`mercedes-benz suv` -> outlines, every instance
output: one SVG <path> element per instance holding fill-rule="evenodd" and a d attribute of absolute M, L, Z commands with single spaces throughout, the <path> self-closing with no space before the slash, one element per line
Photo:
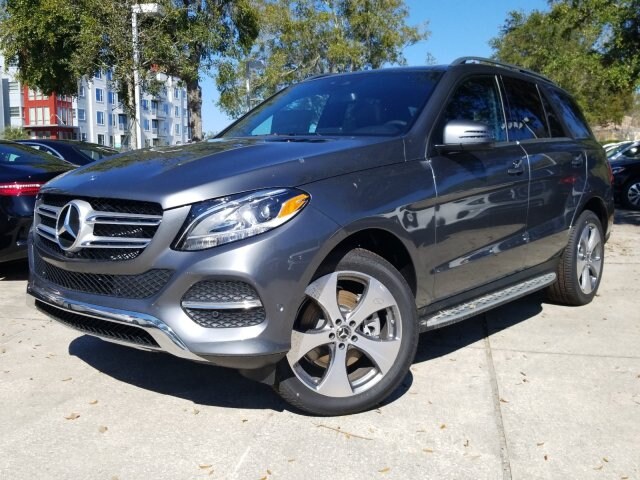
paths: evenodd
<path fill-rule="evenodd" d="M 31 274 L 27 289 L 36 307 L 59 322 L 105 340 L 240 370 L 247 376 L 273 385 L 288 402 L 311 413 L 329 415 L 357 412 L 380 403 L 399 385 L 413 360 L 420 333 L 459 321 L 537 290 L 546 289 L 552 301 L 581 306 L 593 300 L 603 274 L 604 246 L 612 227 L 611 173 L 604 155 L 572 98 L 542 75 L 483 59 L 463 58 L 448 66 L 399 68 L 316 77 L 283 90 L 238 120 L 212 141 L 185 146 L 158 147 L 113 157 L 75 170 L 46 185 L 38 196 L 30 249 Z"/>

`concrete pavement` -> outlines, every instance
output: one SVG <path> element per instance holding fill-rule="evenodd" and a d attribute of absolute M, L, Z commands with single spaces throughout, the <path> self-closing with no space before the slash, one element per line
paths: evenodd
<path fill-rule="evenodd" d="M 350 417 L 320 418 L 302 415 L 289 409 L 269 388 L 246 380 L 233 371 L 196 364 L 162 354 L 147 353 L 103 342 L 57 325 L 24 306 L 25 264 L 0 268 L 0 478 L 7 479 L 304 479 L 315 478 L 376 479 L 640 479 L 640 215 L 621 211 L 606 253 L 604 279 L 598 296 L 591 305 L 574 309 L 545 303 L 539 294 L 423 337 L 411 372 L 395 395 L 379 409 Z"/>

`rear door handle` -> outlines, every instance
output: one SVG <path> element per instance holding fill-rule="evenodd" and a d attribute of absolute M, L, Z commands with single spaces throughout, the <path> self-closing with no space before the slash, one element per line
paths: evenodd
<path fill-rule="evenodd" d="M 582 166 L 584 162 L 584 159 L 583 154 L 578 154 L 580 155 L 575 156 L 572 161 L 571 164 L 572 167 L 574 167 L 578 168 Z"/>
<path fill-rule="evenodd" d="M 509 171 L 507 171 L 509 175 L 520 175 L 524 173 L 524 164 L 523 159 L 520 159 L 513 162 L 512 167 L 507 170 Z"/>

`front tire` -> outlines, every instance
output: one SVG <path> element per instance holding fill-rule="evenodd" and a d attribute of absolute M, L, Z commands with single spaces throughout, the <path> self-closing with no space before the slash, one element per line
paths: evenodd
<path fill-rule="evenodd" d="M 371 408 L 380 403 L 397 388 L 407 373 L 415 354 L 418 338 L 416 305 L 410 288 L 400 273 L 386 260 L 366 250 L 356 249 L 346 254 L 330 272 L 313 280 L 306 290 L 306 298 L 301 307 L 292 333 L 291 350 L 278 366 L 278 379 L 276 389 L 283 399 L 298 408 L 315 415 L 341 415 L 354 413 Z"/>
<path fill-rule="evenodd" d="M 601 222 L 594 212 L 585 210 L 578 218 L 570 233 L 568 242 L 557 270 L 557 282 L 548 288 L 548 295 L 551 300 L 557 303 L 573 306 L 580 306 L 590 303 L 596 294 L 601 280 L 604 262 L 604 237 Z"/>

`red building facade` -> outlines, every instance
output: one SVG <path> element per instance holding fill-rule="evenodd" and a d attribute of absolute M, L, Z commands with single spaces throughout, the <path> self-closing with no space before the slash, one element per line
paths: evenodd
<path fill-rule="evenodd" d="M 52 95 L 48 96 L 37 90 L 32 90 L 25 85 L 23 89 L 24 119 L 25 127 L 31 138 L 70 139 L 78 139 L 78 127 L 73 126 L 75 115 L 75 111 L 73 108 L 72 97 L 68 96 Z"/>

